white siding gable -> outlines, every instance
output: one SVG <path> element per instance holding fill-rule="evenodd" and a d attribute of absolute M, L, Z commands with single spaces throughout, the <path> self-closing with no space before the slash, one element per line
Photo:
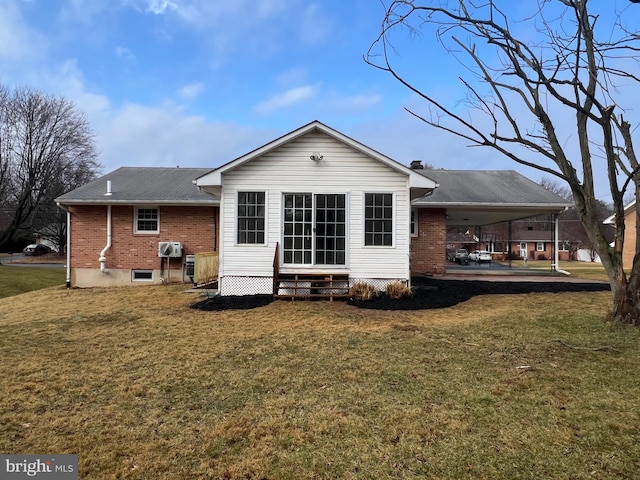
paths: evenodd
<path fill-rule="evenodd" d="M 409 278 L 410 206 L 408 175 L 385 164 L 318 130 L 314 130 L 222 174 L 222 196 L 221 253 L 223 257 L 220 273 L 221 277 L 232 276 L 269 277 L 273 272 L 273 262 L 276 243 L 282 241 L 282 193 L 346 194 L 348 219 L 347 259 L 344 268 L 354 279 L 379 278 Z M 364 193 L 391 193 L 394 200 L 394 244 L 390 247 L 364 247 Z M 236 241 L 236 229 L 237 199 L 239 191 L 266 191 L 266 236 L 264 245 L 238 245 Z M 316 161 L 309 158 L 315 152 L 323 156 L 322 160 Z M 318 266 L 312 269 L 324 271 L 337 269 Z"/>

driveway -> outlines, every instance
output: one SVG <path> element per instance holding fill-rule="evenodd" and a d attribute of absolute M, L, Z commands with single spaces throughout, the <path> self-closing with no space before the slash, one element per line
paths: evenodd
<path fill-rule="evenodd" d="M 592 283 L 609 283 L 590 280 L 581 279 L 553 271 L 549 263 L 549 270 L 541 269 L 526 268 L 521 260 L 513 260 L 510 267 L 508 263 L 496 262 L 478 264 L 471 262 L 467 265 L 462 265 L 454 263 L 447 263 L 446 268 L 446 272 L 442 278 L 445 279 L 459 279 L 493 281 L 546 282 Z"/>

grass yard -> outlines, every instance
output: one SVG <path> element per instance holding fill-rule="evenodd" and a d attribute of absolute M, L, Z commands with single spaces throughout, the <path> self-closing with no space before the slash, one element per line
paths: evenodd
<path fill-rule="evenodd" d="M 44 268 L 30 267 L 24 267 L 0 265 L 0 299 L 40 289 L 58 285 L 62 286 L 65 285 L 66 275 L 66 270 L 63 268 L 49 267 Z"/>
<path fill-rule="evenodd" d="M 187 307 L 199 297 L 183 293 L 181 286 L 70 290 L 51 288 L 0 300 L 0 451 L 7 453 L 79 453 L 81 479 L 398 479 L 634 479 L 640 469 L 640 383 L 636 372 L 640 359 L 640 329 L 602 323 L 610 295 L 606 292 L 480 296 L 451 308 L 410 312 L 361 310 L 338 302 L 277 302 L 251 311 L 200 312 Z"/>
<path fill-rule="evenodd" d="M 570 272 L 572 277 L 582 278 L 584 279 L 591 280 L 608 281 L 608 278 L 602 264 L 591 262 L 565 261 L 559 261 L 558 269 Z M 551 270 L 551 262 L 548 260 L 528 260 L 526 266 L 526 268 L 533 270 L 538 270 L 547 271 Z M 517 260 L 513 262 L 514 267 L 520 267 L 524 265 L 522 261 Z"/>

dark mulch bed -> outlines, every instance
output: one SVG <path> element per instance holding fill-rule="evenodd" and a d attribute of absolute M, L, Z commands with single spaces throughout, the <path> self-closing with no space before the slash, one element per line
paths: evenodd
<path fill-rule="evenodd" d="M 250 309 L 267 305 L 273 301 L 273 296 L 261 294 L 259 295 L 231 296 L 217 296 L 206 299 L 191 305 L 191 308 L 208 311 L 218 311 L 232 309 Z"/>
<path fill-rule="evenodd" d="M 414 292 L 412 297 L 400 299 L 391 299 L 383 294 L 371 300 L 364 301 L 351 299 L 346 303 L 362 308 L 388 310 L 416 310 L 442 308 L 449 307 L 468 300 L 476 295 L 495 294 L 521 294 L 539 292 L 559 293 L 566 292 L 584 292 L 609 291 L 610 287 L 608 283 L 544 282 L 510 281 L 452 280 L 447 280 L 428 278 L 413 280 Z M 273 300 L 271 295 L 250 295 L 246 296 L 218 296 L 206 299 L 192 305 L 191 307 L 199 310 L 216 311 L 232 309 L 249 309 L 267 305 Z"/>
<path fill-rule="evenodd" d="M 391 299 L 383 294 L 371 300 L 349 300 L 349 304 L 363 308 L 389 310 L 413 310 L 443 308 L 452 306 L 468 300 L 476 295 L 495 294 L 521 294 L 539 292 L 559 293 L 566 292 L 583 292 L 606 291 L 610 290 L 609 284 L 603 283 L 552 282 L 504 281 L 454 280 L 446 280 L 427 278 L 413 282 L 414 292 L 412 297 L 400 299 Z"/>

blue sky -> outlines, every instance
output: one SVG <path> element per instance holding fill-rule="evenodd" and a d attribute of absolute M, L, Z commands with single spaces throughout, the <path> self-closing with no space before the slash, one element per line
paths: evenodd
<path fill-rule="evenodd" d="M 316 119 L 403 163 L 419 158 L 437 167 L 456 169 L 516 169 L 537 182 L 544 174 L 518 165 L 489 150 L 467 147 L 463 141 L 427 126 L 406 113 L 403 107 L 419 105 L 417 98 L 388 75 L 365 64 L 362 57 L 378 34 L 384 11 L 378 0 L 39 0 L 0 0 L 0 81 L 9 86 L 30 86 L 47 93 L 66 96 L 85 112 L 95 132 L 104 173 L 120 166 L 155 166 L 216 167 L 267 142 Z M 397 37 L 397 47 L 411 59 L 410 74 L 428 89 L 455 103 L 464 95 L 452 77 L 455 61 L 437 49 L 433 39 Z"/>

